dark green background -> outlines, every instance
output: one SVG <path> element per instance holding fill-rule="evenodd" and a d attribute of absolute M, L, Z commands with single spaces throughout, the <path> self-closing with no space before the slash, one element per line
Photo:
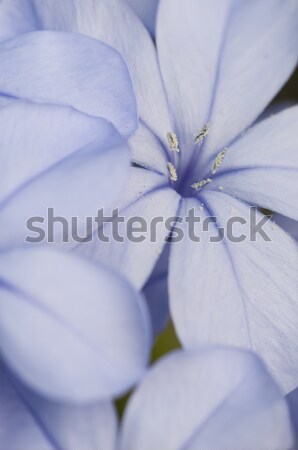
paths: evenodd
<path fill-rule="evenodd" d="M 293 100 L 294 102 L 298 102 L 298 67 L 295 72 L 292 76 L 288 83 L 286 84 L 282 90 L 278 95 L 275 100 L 276 101 L 286 101 Z"/>

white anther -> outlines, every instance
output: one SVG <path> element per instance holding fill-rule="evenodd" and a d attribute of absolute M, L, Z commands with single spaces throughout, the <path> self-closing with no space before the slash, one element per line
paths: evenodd
<path fill-rule="evenodd" d="M 212 182 L 212 179 L 208 178 L 207 179 L 199 181 L 200 182 L 195 183 L 192 185 L 191 186 L 193 189 L 198 190 L 202 188 L 206 185 Z"/>
<path fill-rule="evenodd" d="M 170 177 L 171 180 L 175 182 L 178 180 L 178 177 L 176 169 L 172 163 L 170 162 L 168 162 L 167 165 Z"/>
<path fill-rule="evenodd" d="M 212 167 L 212 173 L 213 175 L 218 171 L 221 166 L 226 155 L 228 149 L 226 148 L 218 154 Z"/>
<path fill-rule="evenodd" d="M 194 139 L 194 141 L 197 145 L 198 144 L 202 143 L 204 139 L 208 136 L 210 128 L 210 124 L 208 123 L 206 124 L 205 124 L 203 128 L 200 129 Z"/>
<path fill-rule="evenodd" d="M 180 152 L 179 148 L 179 144 L 178 139 L 175 133 L 173 132 L 168 132 L 167 134 L 167 138 L 170 150 L 178 153 Z"/>

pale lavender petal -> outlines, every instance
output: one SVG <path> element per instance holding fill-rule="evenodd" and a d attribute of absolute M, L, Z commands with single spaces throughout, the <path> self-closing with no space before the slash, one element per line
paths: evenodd
<path fill-rule="evenodd" d="M 152 35 L 153 36 L 155 35 L 156 17 L 159 0 L 127 0 L 128 2 L 142 20 Z"/>
<path fill-rule="evenodd" d="M 295 436 L 295 440 L 296 446 L 292 448 L 296 448 L 297 445 L 298 447 L 298 388 L 296 388 L 296 389 L 288 394 L 285 398 L 287 402 L 290 412 L 293 428 Z"/>
<path fill-rule="evenodd" d="M 169 185 L 167 178 L 154 172 L 139 168 L 133 168 L 129 184 L 122 199 L 118 202 L 118 208 L 120 220 L 118 226 L 114 225 L 116 220 L 105 223 L 100 229 L 100 238 L 96 230 L 91 242 L 80 244 L 73 250 L 96 261 L 103 261 L 123 273 L 137 289 L 141 289 L 147 281 L 156 263 L 162 252 L 171 230 L 171 226 L 165 227 L 166 220 L 171 217 L 174 222 L 179 207 L 180 197 Z M 139 240 L 133 242 L 127 233 L 128 221 L 139 217 L 143 223 L 134 225 L 142 230 L 138 233 L 134 233 L 133 237 Z M 111 209 L 105 209 L 104 214 L 106 218 L 111 217 Z M 106 238 L 110 242 L 103 242 Z M 119 235 L 120 239 L 115 235 Z"/>
<path fill-rule="evenodd" d="M 153 132 L 148 129 L 142 122 L 134 135 L 130 138 L 129 143 L 131 150 L 131 157 L 134 163 L 140 166 L 148 169 L 165 175 L 168 177 L 168 170 L 167 163 L 170 159 L 167 155 L 167 151 L 164 146 L 162 142 L 155 136 Z"/>
<path fill-rule="evenodd" d="M 18 0 L 0 0 L 0 42 L 13 38 L 19 34 L 28 32 L 33 31 L 37 28 L 36 19 L 32 5 L 30 1 Z"/>
<path fill-rule="evenodd" d="M 297 220 L 298 216 L 297 202 L 298 194 L 298 185 L 297 181 L 298 171 L 298 136 L 297 132 L 298 112 L 298 106 L 295 106 L 265 120 L 256 125 L 249 130 L 228 149 L 223 164 L 209 188 L 217 190 L 219 185 L 226 192 L 246 201 L 285 215 Z"/>
<path fill-rule="evenodd" d="M 107 450 L 115 450 L 115 444 L 117 432 L 117 419 L 115 410 L 111 403 L 107 402 L 93 404 L 85 406 L 68 405 L 55 403 L 38 396 L 25 388 L 10 374 L 2 369 L 0 373 L 0 419 L 1 423 L 0 436 L 1 447 L 6 450 L 72 450 L 77 447 L 81 450 L 89 450 L 93 448 L 103 448 Z"/>
<path fill-rule="evenodd" d="M 166 325 L 169 318 L 169 309 L 168 286 L 168 268 L 169 262 L 170 244 L 167 244 L 164 249 L 152 273 L 143 290 L 151 314 L 151 318 L 153 326 L 153 333 L 156 335 L 162 331 Z"/>
<path fill-rule="evenodd" d="M 31 21 L 37 29 L 46 30 L 53 30 L 80 33 L 107 43 L 117 50 L 124 58 L 128 66 L 133 82 L 138 105 L 138 112 L 142 123 L 162 140 L 165 146 L 167 133 L 172 128 L 169 116 L 166 98 L 160 74 L 155 48 L 149 33 L 136 15 L 124 0 L 87 0 L 81 1 L 69 0 L 63 3 L 59 0 L 23 0 L 26 5 L 26 12 L 31 11 Z M 18 14 L 16 7 L 13 11 Z M 83 65 L 86 61 L 86 54 Z"/>
<path fill-rule="evenodd" d="M 110 123 L 78 112 L 70 108 L 26 103 L 20 103 L 0 109 L 0 174 L 2 181 L 0 191 L 0 216 L 1 228 L 0 247 L 6 247 L 23 244 L 28 233 L 27 221 L 35 217 L 40 218 L 38 226 L 44 231 L 44 242 L 48 236 L 47 218 L 49 214 L 49 208 L 53 209 L 53 215 L 62 217 L 68 221 L 69 231 L 67 241 L 72 241 L 71 230 L 73 217 L 77 219 L 79 236 L 85 235 L 86 217 L 95 217 L 99 208 L 110 205 L 117 200 L 127 180 L 129 172 L 129 149 L 127 144 Z M 62 242 L 64 234 L 61 226 L 57 226 L 53 242 Z M 30 234 L 34 239 L 36 233 Z"/>
<path fill-rule="evenodd" d="M 220 344 L 240 346 L 257 352 L 264 360 L 275 378 L 287 393 L 297 385 L 298 369 L 297 355 L 298 347 L 298 305 L 297 298 L 298 282 L 297 278 L 298 256 L 298 245 L 281 228 L 269 221 L 263 226 L 263 230 L 271 241 L 267 243 L 261 235 L 253 236 L 253 220 L 250 216 L 248 205 L 222 193 L 210 191 L 200 195 L 200 200 L 190 199 L 186 200 L 181 214 L 186 215 L 193 208 L 202 222 L 206 217 L 217 216 L 217 225 L 211 221 L 207 231 L 203 232 L 201 223 L 194 224 L 195 234 L 200 237 L 201 242 L 195 242 L 188 237 L 188 224 L 183 223 L 186 238 L 180 243 L 173 244 L 171 252 L 169 281 L 170 307 L 178 335 L 186 348 L 195 348 L 204 344 Z M 232 238 L 241 237 L 242 242 L 231 242 L 231 228 L 227 239 L 227 223 L 231 217 L 245 219 L 245 224 L 234 223 Z M 210 242 L 211 237 L 219 236 L 219 226 L 224 228 L 225 240 L 217 242 Z M 258 212 L 255 221 L 257 223 L 265 217 Z"/>
<path fill-rule="evenodd" d="M 13 97 L 37 102 L 71 106 L 85 113 L 98 117 L 102 117 L 114 124 L 118 131 L 128 137 L 138 126 L 136 106 L 133 87 L 127 67 L 119 53 L 112 48 L 103 43 L 78 34 L 50 32 L 49 31 L 24 34 L 4 43 L 0 47 L 0 94 Z M 16 71 L 16 60 L 18 69 Z"/>
<path fill-rule="evenodd" d="M 260 360 L 253 355 L 243 351 L 217 347 L 201 349 L 193 353 L 176 352 L 168 356 L 156 364 L 133 395 L 129 403 L 124 418 L 120 442 L 120 450 L 146 450 L 175 449 L 179 450 L 220 449 L 238 450 L 243 449 L 260 449 L 277 450 L 281 448 L 290 448 L 293 441 L 288 409 L 279 389 L 271 378 Z"/>
<path fill-rule="evenodd" d="M 143 373 L 148 360 L 151 343 L 150 319 L 143 298 L 133 290 L 126 280 L 102 265 L 95 265 L 74 255 L 50 251 L 49 249 L 27 249 L 3 253 L 0 262 L 0 286 L 1 292 L 0 311 L 0 347 L 3 358 L 15 373 L 29 386 L 50 398 L 62 401 L 84 402 L 109 399 L 122 394 L 132 386 Z"/>
<path fill-rule="evenodd" d="M 285 230 L 288 234 L 298 241 L 298 222 L 295 220 L 293 220 L 279 214 L 274 214 L 272 219 L 276 222 L 275 223 Z"/>

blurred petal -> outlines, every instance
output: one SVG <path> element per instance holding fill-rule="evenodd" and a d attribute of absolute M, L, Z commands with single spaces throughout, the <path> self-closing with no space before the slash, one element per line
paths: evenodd
<path fill-rule="evenodd" d="M 78 230 L 86 229 L 86 216 L 95 217 L 99 208 L 112 204 L 119 196 L 128 177 L 129 167 L 129 152 L 128 145 L 110 124 L 102 119 L 87 116 L 70 108 L 20 103 L 0 109 L 0 176 L 2 180 L 0 190 L 0 214 L 1 230 L 0 244 L 1 248 L 23 243 L 28 234 L 27 220 L 33 217 L 48 218 L 48 208 L 54 208 L 55 215 L 65 217 L 70 225 L 72 217 L 78 217 Z M 63 240 L 62 229 L 56 228 L 55 242 Z"/>
<path fill-rule="evenodd" d="M 168 272 L 169 258 L 170 244 L 167 244 L 164 249 L 152 273 L 143 290 L 151 314 L 151 318 L 153 326 L 153 331 L 154 335 L 159 334 L 164 328 L 169 318 L 169 310 L 168 287 Z"/>
<path fill-rule="evenodd" d="M 0 192 L 0 201 L 2 202 L 15 191 L 47 169 L 55 165 L 97 139 L 99 146 L 101 138 L 102 151 L 108 150 L 110 137 L 112 149 L 113 140 L 119 135 L 110 124 L 102 119 L 89 116 L 70 108 L 51 105 L 38 105 L 25 102 L 18 102 L 13 105 L 0 109 L 0 175 L 1 179 Z M 124 144 L 119 150 L 118 159 L 123 154 L 121 164 L 123 168 L 129 165 L 128 147 L 124 143 L 119 136 L 118 141 Z M 111 174 L 107 177 L 104 182 L 109 182 Z M 119 185 L 124 184 L 123 181 L 119 180 Z M 118 186 L 118 193 L 122 188 Z M 115 162 L 117 165 L 117 159 L 115 155 Z M 108 196 L 109 192 L 104 193 Z M 116 188 L 115 177 L 114 182 Z"/>
<path fill-rule="evenodd" d="M 144 124 L 140 124 L 139 128 L 134 135 L 130 138 L 129 142 L 131 150 L 132 155 L 131 156 L 134 163 L 140 166 L 165 175 L 168 177 L 168 170 L 167 163 L 169 159 L 166 155 L 166 151 L 162 143 Z"/>
<path fill-rule="evenodd" d="M 298 445 L 298 388 L 296 388 L 296 389 L 288 394 L 285 398 L 288 404 L 291 416 L 295 437 L 296 447 L 294 447 L 295 449 Z"/>
<path fill-rule="evenodd" d="M 159 2 L 159 0 L 127 0 L 128 2 L 142 20 L 152 35 L 153 36 L 155 35 L 156 15 Z"/>
<path fill-rule="evenodd" d="M 89 450 L 93 448 L 103 448 L 107 450 L 114 450 L 117 430 L 117 420 L 115 411 L 111 403 L 99 403 L 86 406 L 68 406 L 52 402 L 39 397 L 23 387 L 2 370 L 0 374 L 0 419 L 1 423 L 0 440 L 2 448 L 8 450 L 72 450 L 77 447 L 81 450 Z"/>
<path fill-rule="evenodd" d="M 105 44 L 77 34 L 48 32 L 35 32 L 21 35 L 14 39 L 3 43 L 0 47 L 0 93 L 14 97 L 44 103 L 48 103 L 71 106 L 85 113 L 108 120 L 125 136 L 129 136 L 138 126 L 135 98 L 131 80 L 126 65 L 120 55 L 113 49 Z M 15 70 L 17 60 L 18 70 Z"/>
<path fill-rule="evenodd" d="M 226 192 L 250 203 L 255 204 L 298 220 L 297 200 L 298 196 L 298 185 L 297 181 L 298 171 L 298 137 L 297 133 L 298 113 L 298 105 L 261 122 L 248 131 L 229 148 L 222 166 L 210 188 L 216 188 L 220 184 Z"/>
<path fill-rule="evenodd" d="M 51 398 L 63 401 L 90 401 L 107 399 L 122 394 L 141 376 L 147 363 L 151 342 L 149 319 L 143 300 L 124 279 L 102 266 L 92 264 L 73 255 L 54 252 L 49 250 L 33 249 L 13 251 L 3 254 L 0 263 L 1 296 L 0 303 L 0 346 L 3 357 L 17 375 L 29 386 Z"/>
<path fill-rule="evenodd" d="M 166 229 L 165 222 L 169 217 L 175 221 L 180 199 L 179 195 L 170 187 L 166 178 L 153 172 L 139 168 L 133 168 L 128 188 L 125 192 L 125 197 L 118 202 L 119 221 L 106 222 L 102 228 L 102 232 L 105 238 L 109 239 L 109 242 L 103 242 L 104 238 L 99 239 L 96 232 L 92 241 L 77 246 L 76 251 L 89 258 L 107 263 L 124 274 L 132 283 L 136 289 L 141 289 L 147 281 L 154 267 L 162 252 L 171 229 Z M 128 224 L 129 220 L 133 221 L 141 218 L 142 224 L 136 222 L 135 227 L 143 229 L 137 233 L 130 233 L 131 228 Z M 111 217 L 111 211 L 105 210 L 105 217 Z"/>
<path fill-rule="evenodd" d="M 273 219 L 277 225 L 278 225 L 282 228 L 291 236 L 296 240 L 298 241 L 298 222 L 294 220 L 288 218 L 279 214 L 274 214 Z"/>
<path fill-rule="evenodd" d="M 298 331 L 297 327 L 298 315 L 297 293 L 298 289 L 297 271 L 298 263 L 298 245 L 284 231 L 272 222 L 268 222 L 262 227 L 271 242 L 265 241 L 262 235 L 253 236 L 254 220 L 248 206 L 225 194 L 209 191 L 200 195 L 200 203 L 194 199 L 186 200 L 181 214 L 185 217 L 192 208 L 202 221 L 207 217 L 217 217 L 217 224 L 210 222 L 208 230 L 202 231 L 202 224 L 195 224 L 195 234 L 200 237 L 201 242 L 195 242 L 189 238 L 187 226 L 183 225 L 186 238 L 180 243 L 172 245 L 170 261 L 169 278 L 170 307 L 178 335 L 186 348 L 195 348 L 201 345 L 214 344 L 234 345 L 254 350 L 262 357 L 276 379 L 287 393 L 296 386 L 298 377 Z M 210 242 L 211 237 L 220 236 L 218 227 L 222 227 L 225 234 L 224 240 L 217 242 Z M 245 223 L 231 225 L 230 218 L 243 219 Z M 264 216 L 258 212 L 255 221 L 257 225 Z M 232 241 L 237 237 L 242 236 L 242 242 Z M 228 222 L 233 228 L 228 229 Z M 187 260 L 187 270 L 184 269 Z"/>
<path fill-rule="evenodd" d="M 297 41 L 298 37 L 298 5 L 296 0 L 278 0 L 222 1 L 187 0 L 182 3 L 180 0 L 161 0 L 158 17 L 157 30 L 157 43 L 162 72 L 171 108 L 175 115 L 177 130 L 187 163 L 194 148 L 193 137 L 202 126 L 210 122 L 210 134 L 201 152 L 200 158 L 197 157 L 200 147 L 193 154 L 193 161 L 197 162 L 196 167 L 191 164 L 190 169 L 201 171 L 212 156 L 216 155 L 220 149 L 227 145 L 241 132 L 256 119 L 286 81 L 297 63 L 298 55 Z"/>
<path fill-rule="evenodd" d="M 150 36 L 144 26 L 124 0 L 85 0 L 81 1 L 69 0 L 63 3 L 59 0 L 23 0 L 26 5 L 26 11 L 31 10 L 31 23 L 35 24 L 36 29 L 65 31 L 83 34 L 107 43 L 120 52 L 127 64 L 132 78 L 137 99 L 139 116 L 142 123 L 162 140 L 167 149 L 166 137 L 167 131 L 171 131 L 171 127 L 166 98 L 162 83 L 154 45 Z M 18 14 L 16 7 L 14 13 Z M 85 64 L 85 59 L 81 64 Z"/>
<path fill-rule="evenodd" d="M 36 17 L 34 17 L 34 10 L 30 1 L 18 0 L 0 0 L 0 42 L 7 40 L 16 36 L 22 33 L 33 31 L 37 28 L 36 21 Z"/>
<path fill-rule="evenodd" d="M 287 406 L 279 390 L 258 358 L 245 352 L 223 348 L 203 349 L 195 353 L 176 352 L 165 358 L 156 364 L 133 395 L 129 403 L 125 414 L 121 437 L 121 450 L 149 450 L 172 449 L 183 450 L 212 449 L 227 449 L 231 450 L 248 449 L 263 449 L 274 450 L 289 448 L 292 442 L 292 434 Z"/>

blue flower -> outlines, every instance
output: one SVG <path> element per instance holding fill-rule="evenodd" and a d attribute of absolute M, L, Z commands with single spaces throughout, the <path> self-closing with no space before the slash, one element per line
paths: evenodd
<path fill-rule="evenodd" d="M 297 220 L 298 170 L 297 150 L 298 140 L 296 131 L 298 108 L 294 107 L 256 123 L 258 117 L 288 78 L 297 63 L 298 7 L 296 0 L 250 1 L 225 0 L 221 1 L 188 0 L 182 3 L 178 0 L 161 0 L 157 23 L 157 49 L 144 28 L 122 0 L 104 0 L 62 3 L 54 0 L 42 2 L 31 1 L 14 2 L 2 10 L 1 20 L 7 24 L 3 38 L 34 29 L 45 29 L 78 32 L 106 42 L 121 53 L 129 67 L 137 100 L 140 119 L 139 128 L 130 141 L 135 164 L 128 189 L 122 202 L 123 213 L 127 216 L 142 216 L 149 222 L 152 217 L 185 216 L 193 207 L 202 218 L 216 216 L 219 227 L 236 214 L 248 220 L 249 205 L 259 205 Z M 272 242 L 247 242 L 235 245 L 227 240 L 210 246 L 210 236 L 205 233 L 199 246 L 188 239 L 171 246 L 169 270 L 170 309 L 179 336 L 185 347 L 191 349 L 207 342 L 241 346 L 257 351 L 287 392 L 297 386 L 298 315 L 296 267 L 298 263 L 297 244 L 278 227 L 268 223 L 266 231 Z M 127 241 L 123 244 L 82 246 L 82 252 L 111 263 L 128 275 L 139 289 L 146 283 L 164 246 L 166 229 L 158 230 L 156 243 L 133 244 Z M 28 96 L 35 97 L 33 87 Z M 217 231 L 214 223 L 210 234 Z"/>
<path fill-rule="evenodd" d="M 259 122 L 249 129 L 290 75 L 297 62 L 298 6 L 296 1 L 275 0 L 270 3 L 258 0 L 237 2 L 232 0 L 212 1 L 188 0 L 182 4 L 177 0 L 161 0 L 157 23 L 157 49 L 144 28 L 122 1 L 114 0 L 85 1 L 79 8 L 77 2 L 69 2 L 61 11 L 59 2 L 35 3 L 33 27 L 80 32 L 106 42 L 116 48 L 127 62 L 134 84 L 140 119 L 139 129 L 130 140 L 135 167 L 121 205 L 124 217 L 141 216 L 148 221 L 157 216 L 166 217 L 184 216 L 193 208 L 202 218 L 216 216 L 218 226 L 224 226 L 228 219 L 237 215 L 249 221 L 249 205 L 258 205 L 297 219 L 297 200 L 298 140 L 296 130 L 298 108 L 294 107 Z M 200 245 L 188 239 L 171 246 L 168 278 L 171 314 L 179 337 L 185 347 L 191 349 L 206 343 L 241 346 L 258 352 L 286 391 L 296 388 L 298 373 L 297 355 L 298 347 L 298 304 L 296 299 L 298 252 L 296 243 L 276 225 L 267 223 L 266 231 L 272 242 L 244 242 L 240 245 L 226 240 L 210 246 L 210 235 L 203 233 Z M 140 288 L 146 283 L 163 249 L 167 232 L 163 226 L 157 233 L 157 242 L 133 244 L 127 240 L 123 244 L 99 245 L 96 240 L 90 245 L 82 245 L 80 251 L 96 259 L 103 259 L 121 270 Z M 217 230 L 214 223 L 209 233 L 213 235 Z M 26 14 L 30 13 L 30 3 L 26 2 Z"/>
<path fill-rule="evenodd" d="M 108 450 L 154 450 L 167 449 L 171 450 L 224 449 L 234 450 L 245 449 L 264 449 L 273 450 L 293 448 L 293 433 L 288 406 L 280 391 L 263 364 L 256 356 L 244 351 L 221 347 L 213 347 L 194 352 L 174 352 L 155 364 L 145 377 L 130 399 L 119 431 L 115 411 L 110 403 L 106 402 L 83 405 L 71 405 L 49 401 L 27 390 L 5 371 L 0 371 L 0 414 L 2 426 L 0 433 L 1 445 L 8 450 L 71 450 L 75 448 L 86 450 L 93 448 Z"/>
<path fill-rule="evenodd" d="M 126 216 L 141 216 L 149 222 L 154 217 L 185 216 L 193 207 L 202 218 L 216 216 L 220 227 L 236 214 L 249 221 L 249 205 L 258 205 L 298 219 L 296 204 L 298 193 L 297 175 L 298 165 L 296 149 L 298 145 L 296 129 L 298 109 L 293 107 L 250 127 L 289 77 L 297 62 L 298 16 L 297 2 L 277 0 L 273 2 L 248 1 L 238 2 L 227 0 L 220 3 L 189 0 L 182 4 L 177 0 L 164 0 L 160 2 L 157 30 L 157 50 L 144 29 L 123 2 L 100 0 L 95 3 L 87 2 L 73 14 L 74 3 L 70 2 L 63 12 L 58 14 L 59 3 L 51 2 L 52 10 L 40 6 L 35 9 L 37 20 L 34 26 L 60 30 L 78 31 L 106 42 L 116 48 L 126 60 L 134 83 L 140 118 L 140 125 L 135 135 L 130 139 L 135 167 L 122 202 L 122 214 Z M 287 392 L 297 385 L 298 316 L 296 267 L 298 263 L 297 245 L 277 226 L 267 224 L 266 231 L 272 242 L 245 242 L 239 246 L 227 240 L 210 246 L 210 236 L 205 232 L 199 245 L 187 239 L 171 247 L 168 279 L 171 312 L 179 337 L 186 348 L 195 348 L 200 344 L 217 343 L 241 346 L 258 352 Z M 163 248 L 166 231 L 158 229 L 156 243 L 133 244 L 127 241 L 123 244 L 99 245 L 96 241 L 90 246 L 83 245 L 79 250 L 96 259 L 103 259 L 124 272 L 139 289 L 145 284 Z M 217 232 L 214 224 L 209 234 Z"/>

